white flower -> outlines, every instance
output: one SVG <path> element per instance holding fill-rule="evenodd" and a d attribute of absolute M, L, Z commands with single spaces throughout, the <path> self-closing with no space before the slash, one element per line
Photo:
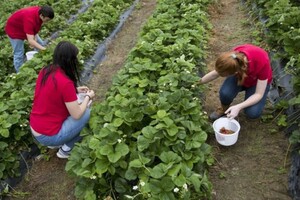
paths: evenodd
<path fill-rule="evenodd" d="M 179 192 L 179 188 L 175 187 L 177 188 L 173 188 L 175 189 L 173 190 L 175 193 Z"/>
<path fill-rule="evenodd" d="M 195 85 L 191 85 L 192 88 L 195 88 Z"/>
<path fill-rule="evenodd" d="M 94 180 L 95 178 L 96 180 L 96 176 L 94 175 L 89 178 Z"/>
<path fill-rule="evenodd" d="M 145 184 L 145 182 L 141 181 L 140 184 L 142 186 L 146 185 Z"/>
<path fill-rule="evenodd" d="M 188 190 L 188 188 L 187 184 L 184 184 L 183 187 L 185 190 Z"/>
<path fill-rule="evenodd" d="M 120 143 L 123 141 L 120 139 L 117 140 L 119 144 Z"/>
<path fill-rule="evenodd" d="M 138 186 L 136 184 L 134 187 L 133 185 L 133 190 L 137 190 L 138 188 Z"/>
<path fill-rule="evenodd" d="M 108 126 L 108 123 L 105 123 L 103 126 L 104 128 Z"/>

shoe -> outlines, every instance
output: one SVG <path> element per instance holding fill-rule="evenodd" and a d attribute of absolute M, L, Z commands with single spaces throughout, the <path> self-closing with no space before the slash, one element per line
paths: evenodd
<path fill-rule="evenodd" d="M 221 111 L 218 110 L 214 111 L 214 112 L 210 114 L 209 118 L 211 119 L 209 120 L 215 120 L 225 115 L 225 113 L 223 112 L 219 112 Z"/>
<path fill-rule="evenodd" d="M 53 149 L 57 149 L 61 147 L 62 146 L 47 146 L 47 148 Z"/>
<path fill-rule="evenodd" d="M 71 152 L 71 150 L 69 151 L 65 151 L 61 148 L 63 147 L 60 147 L 56 155 L 58 156 L 56 157 L 63 158 L 64 159 L 69 157 Z"/>
<path fill-rule="evenodd" d="M 229 108 L 229 104 L 228 106 L 226 105 L 221 105 L 221 106 L 217 108 L 214 112 L 210 114 L 209 118 L 211 119 L 209 120 L 215 120 L 223 116 L 225 116 L 225 111 Z"/>

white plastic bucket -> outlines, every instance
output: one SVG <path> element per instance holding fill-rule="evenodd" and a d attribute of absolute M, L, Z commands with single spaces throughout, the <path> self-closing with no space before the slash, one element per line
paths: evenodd
<path fill-rule="evenodd" d="M 215 134 L 216 139 L 218 143 L 224 146 L 230 146 L 236 143 L 237 141 L 240 129 L 240 125 L 239 122 L 234 119 L 230 119 L 226 117 L 222 117 L 214 121 L 213 126 L 213 127 Z M 224 128 L 228 130 L 234 131 L 234 133 L 226 134 L 220 132 L 220 131 L 223 127 Z"/>
<path fill-rule="evenodd" d="M 33 58 L 34 54 L 39 53 L 36 51 L 30 51 L 26 53 L 26 56 L 27 60 L 31 60 Z"/>

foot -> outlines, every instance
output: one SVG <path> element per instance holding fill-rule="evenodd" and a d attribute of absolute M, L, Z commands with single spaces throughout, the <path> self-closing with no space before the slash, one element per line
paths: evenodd
<path fill-rule="evenodd" d="M 71 152 L 71 150 L 67 151 L 64 151 L 62 147 L 60 147 L 57 153 L 57 157 L 65 159 L 69 157 Z"/>
<path fill-rule="evenodd" d="M 61 147 L 62 146 L 47 146 L 47 148 L 53 149 L 57 149 Z"/>
<path fill-rule="evenodd" d="M 210 114 L 209 118 L 212 120 L 215 120 L 225 115 L 224 110 L 222 108 L 218 108 L 218 109 L 214 111 L 214 112 Z"/>

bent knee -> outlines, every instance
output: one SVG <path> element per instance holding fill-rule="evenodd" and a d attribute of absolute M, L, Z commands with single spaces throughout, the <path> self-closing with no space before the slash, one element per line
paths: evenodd
<path fill-rule="evenodd" d="M 249 109 L 245 109 L 245 113 L 248 118 L 252 119 L 256 119 L 260 117 L 262 113 L 263 112 L 255 110 L 251 109 L 253 110 Z"/>

